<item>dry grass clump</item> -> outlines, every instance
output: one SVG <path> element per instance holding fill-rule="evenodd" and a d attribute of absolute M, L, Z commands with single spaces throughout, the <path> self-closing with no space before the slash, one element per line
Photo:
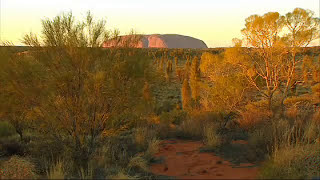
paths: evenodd
<path fill-rule="evenodd" d="M 150 128 L 145 126 L 146 127 L 142 127 L 136 128 L 136 130 L 134 135 L 134 139 L 137 146 L 142 149 L 147 149 L 149 142 L 150 141 L 156 136 L 156 132 L 153 132 Z"/>
<path fill-rule="evenodd" d="M 214 148 L 221 145 L 222 141 L 221 137 L 220 136 L 217 132 L 218 128 L 215 124 L 211 123 L 207 125 L 204 129 L 204 139 L 206 146 L 210 148 Z"/>
<path fill-rule="evenodd" d="M 320 175 L 320 152 L 319 145 L 315 144 L 305 145 L 285 146 L 281 148 L 276 150 L 273 154 L 270 160 L 265 164 L 261 170 L 260 176 L 263 178 L 272 179 L 293 179 L 308 178 L 312 178 L 316 177 Z"/>
<path fill-rule="evenodd" d="M 149 141 L 147 150 L 145 152 L 141 153 L 139 153 L 129 160 L 128 168 L 132 169 L 132 168 L 141 170 L 145 172 L 148 172 L 149 170 L 149 162 L 153 157 L 153 155 L 159 151 L 159 147 L 160 141 L 155 138 L 153 138 L 153 139 Z"/>
<path fill-rule="evenodd" d="M 11 158 L 3 163 L 0 169 L 0 179 L 34 179 L 37 177 L 36 172 L 35 165 L 29 161 L 27 159 L 16 156 L 12 156 Z"/>
<path fill-rule="evenodd" d="M 180 137 L 185 138 L 200 139 L 204 137 L 205 135 L 205 127 L 209 126 L 209 124 L 215 124 L 215 128 L 219 129 L 222 122 L 223 117 L 219 114 L 215 113 L 203 112 L 193 112 L 189 114 L 189 116 L 184 120 L 183 120 L 179 127 L 178 126 L 177 132 Z"/>
<path fill-rule="evenodd" d="M 107 177 L 106 179 L 137 179 L 137 177 L 131 176 L 126 173 L 125 170 L 121 169 L 123 170 L 121 170 L 115 175 Z"/>
<path fill-rule="evenodd" d="M 128 166 L 129 169 L 134 168 L 147 172 L 149 169 L 147 160 L 142 157 L 144 156 L 138 155 L 130 159 Z"/>
<path fill-rule="evenodd" d="M 149 142 L 148 147 L 145 153 L 145 156 L 150 158 L 146 158 L 149 159 L 155 154 L 158 153 L 159 149 L 160 141 L 157 139 L 155 138 L 150 141 Z"/>
<path fill-rule="evenodd" d="M 320 125 L 320 109 L 318 110 L 313 114 L 312 121 L 316 124 Z"/>
<path fill-rule="evenodd" d="M 65 173 L 63 167 L 63 162 L 60 160 L 58 160 L 55 164 L 51 165 L 51 166 L 47 172 L 47 178 L 50 179 L 64 179 L 65 177 Z"/>

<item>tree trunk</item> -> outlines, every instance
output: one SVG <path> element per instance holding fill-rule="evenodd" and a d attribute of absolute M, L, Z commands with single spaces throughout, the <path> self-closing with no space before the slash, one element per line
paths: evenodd
<path fill-rule="evenodd" d="M 272 96 L 268 96 L 267 98 L 267 102 L 268 110 L 272 111 Z"/>
<path fill-rule="evenodd" d="M 20 141 L 23 141 L 23 131 L 21 130 L 16 130 L 17 134 L 18 133 L 20 137 Z"/>

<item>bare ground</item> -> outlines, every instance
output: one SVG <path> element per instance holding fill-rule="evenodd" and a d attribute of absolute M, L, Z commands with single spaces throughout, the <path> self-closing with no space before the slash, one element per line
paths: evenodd
<path fill-rule="evenodd" d="M 258 167 L 253 164 L 248 163 L 235 165 L 228 161 L 227 161 L 211 152 L 200 152 L 200 149 L 205 145 L 199 141 L 168 140 L 167 140 L 161 142 L 160 151 L 155 155 L 158 162 L 151 164 L 151 170 L 155 175 L 159 175 L 181 179 L 256 179 L 258 172 Z M 237 143 L 243 143 L 241 142 L 234 142 Z"/>

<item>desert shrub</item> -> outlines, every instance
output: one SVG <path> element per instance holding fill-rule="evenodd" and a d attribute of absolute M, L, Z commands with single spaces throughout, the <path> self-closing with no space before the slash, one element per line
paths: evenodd
<path fill-rule="evenodd" d="M 36 138 L 29 142 L 26 150 L 26 154 L 27 154 L 34 159 L 36 167 L 41 174 L 46 173 L 52 164 L 52 162 L 56 162 L 57 161 L 61 158 L 63 157 L 65 163 L 70 161 L 66 158 L 71 156 L 70 155 L 70 154 L 65 147 L 61 146 L 61 143 L 54 138 L 46 136 L 37 136 Z M 66 165 L 66 163 L 63 164 Z"/>
<path fill-rule="evenodd" d="M 320 124 L 316 121 L 314 119 L 311 121 L 309 121 L 304 129 L 304 141 L 308 142 L 309 143 L 313 143 L 319 140 L 320 140 Z"/>
<path fill-rule="evenodd" d="M 177 125 L 181 123 L 183 120 L 184 119 L 186 118 L 187 114 L 185 111 L 174 109 L 174 110 L 169 112 L 165 112 L 160 115 L 160 122 L 166 124 L 173 124 Z"/>
<path fill-rule="evenodd" d="M 313 114 L 312 121 L 316 124 L 320 125 L 320 110 L 317 111 Z"/>
<path fill-rule="evenodd" d="M 3 163 L 1 167 L 0 174 L 0 179 L 34 179 L 37 177 L 36 170 L 34 164 L 29 161 L 29 160 L 16 156 L 12 156 L 11 158 Z"/>
<path fill-rule="evenodd" d="M 170 128 L 170 124 L 167 124 L 161 123 L 156 126 L 155 125 L 154 131 L 155 131 L 158 138 L 160 139 L 164 139 L 171 138 L 175 137 L 175 128 L 174 130 L 171 126 Z"/>
<path fill-rule="evenodd" d="M 286 116 L 291 119 L 294 120 L 306 120 L 312 118 L 312 114 L 314 113 L 314 109 L 312 103 L 312 97 L 307 95 L 302 95 L 304 96 L 294 96 L 287 98 L 284 102 L 287 108 L 286 111 Z"/>
<path fill-rule="evenodd" d="M 213 124 L 214 123 L 210 123 L 205 127 L 204 128 L 204 139 L 205 143 L 208 148 L 214 148 L 222 144 L 222 140 L 219 134 L 218 133 L 218 129 L 217 125 Z"/>
<path fill-rule="evenodd" d="M 204 128 L 210 123 L 216 123 L 219 128 L 222 126 L 223 122 L 223 115 L 219 114 L 220 113 L 200 112 L 193 112 L 192 114 L 188 114 L 190 115 L 184 120 L 182 122 L 178 128 L 178 132 L 177 132 L 179 137 L 184 138 L 200 139 L 204 137 Z"/>
<path fill-rule="evenodd" d="M 196 119 L 186 118 L 188 119 L 184 120 L 178 128 L 178 137 L 185 138 L 199 139 L 203 137 L 203 129 L 204 125 L 202 121 Z"/>
<path fill-rule="evenodd" d="M 0 121 L 0 138 L 5 137 L 11 136 L 15 134 L 16 134 L 14 127 L 9 123 L 5 121 Z"/>
<path fill-rule="evenodd" d="M 259 124 L 269 120 L 272 115 L 272 113 L 271 111 L 267 109 L 267 102 L 265 101 L 260 101 L 258 102 L 250 103 L 245 106 L 245 108 L 246 110 L 241 113 L 241 117 L 238 122 L 240 126 L 241 127 L 248 130 Z"/>
<path fill-rule="evenodd" d="M 137 146 L 142 150 L 148 149 L 147 148 L 148 146 L 150 141 L 156 136 L 156 132 L 152 131 L 149 127 L 145 126 L 144 127 L 140 127 L 136 128 L 134 135 L 134 139 Z"/>
<path fill-rule="evenodd" d="M 135 156 L 135 154 L 139 152 L 139 150 L 135 141 L 134 134 L 133 132 L 125 132 L 116 136 L 108 137 L 100 142 L 101 146 L 97 150 L 92 158 L 92 161 L 95 162 L 95 165 L 103 169 L 108 169 L 112 167 L 126 168 L 131 158 L 131 157 Z"/>
<path fill-rule="evenodd" d="M 270 155 L 274 150 L 278 148 L 291 143 L 290 134 L 291 136 L 292 129 L 289 124 L 288 120 L 282 119 L 276 119 L 272 121 L 274 122 L 266 122 L 257 126 L 255 126 L 254 130 L 250 131 L 248 141 L 249 145 L 254 152 L 255 152 L 257 157 L 262 159 L 266 157 L 266 155 Z"/>
<path fill-rule="evenodd" d="M 155 111 L 156 114 L 159 115 L 163 113 L 164 112 L 169 112 L 175 107 L 175 103 L 168 100 L 166 100 L 162 102 L 157 104 L 154 111 Z"/>
<path fill-rule="evenodd" d="M 312 178 L 316 177 L 320 175 L 320 153 L 319 144 L 313 144 L 309 145 L 286 146 L 279 149 L 274 152 L 270 160 L 265 163 L 261 170 L 260 175 L 262 178 L 275 179 L 293 179 L 308 178 Z"/>

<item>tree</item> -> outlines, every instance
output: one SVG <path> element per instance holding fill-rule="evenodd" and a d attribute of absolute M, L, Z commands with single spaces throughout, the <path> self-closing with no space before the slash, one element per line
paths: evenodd
<path fill-rule="evenodd" d="M 204 93 L 202 93 L 200 101 L 203 106 L 206 110 L 219 112 L 223 112 L 227 113 L 236 112 L 240 113 L 242 108 L 246 103 L 249 98 L 247 97 L 250 93 L 248 86 L 248 82 L 246 81 L 245 74 L 242 73 L 242 69 L 238 66 L 232 63 L 233 60 L 238 60 L 241 56 L 240 51 L 236 48 L 228 48 L 224 54 L 224 56 L 214 55 L 208 52 L 204 52 L 201 57 L 201 61 L 200 68 L 202 73 L 209 81 L 207 86 L 203 86 L 204 90 Z"/>
<path fill-rule="evenodd" d="M 103 135 L 104 131 L 113 126 L 112 120 L 116 119 L 117 115 L 129 111 L 133 111 L 140 98 L 141 90 L 143 86 L 144 72 L 149 63 L 141 59 L 131 56 L 133 52 L 128 49 L 116 49 L 105 50 L 101 49 L 103 43 L 111 38 L 110 32 L 105 29 L 105 20 L 95 21 L 89 12 L 84 22 L 76 22 L 72 13 L 59 15 L 52 20 L 48 19 L 42 21 L 42 41 L 38 40 L 37 35 L 26 35 L 23 42 L 39 50 L 30 52 L 30 54 L 41 67 L 39 74 L 29 86 L 35 86 L 38 82 L 41 86 L 41 91 L 46 94 L 37 99 L 36 107 L 39 112 L 37 117 L 39 126 L 39 131 L 60 140 L 61 144 L 72 150 L 72 156 L 75 164 L 81 167 L 85 166 L 96 147 L 98 138 Z M 20 81 L 21 85 L 28 82 Z"/>
<path fill-rule="evenodd" d="M 178 66 L 178 57 L 175 57 L 174 60 L 175 64 L 175 68 L 179 67 Z"/>
<path fill-rule="evenodd" d="M 186 110 L 190 109 L 191 105 L 191 92 L 189 84 L 188 79 L 184 79 L 184 82 L 183 83 L 181 92 L 182 96 L 182 106 L 184 110 Z"/>
<path fill-rule="evenodd" d="M 197 57 L 194 57 L 194 58 L 191 65 L 190 78 L 190 84 L 192 97 L 196 102 L 198 99 L 199 95 L 200 96 L 199 92 L 200 93 L 199 85 L 200 77 L 199 60 Z"/>
<path fill-rule="evenodd" d="M 293 83 L 297 66 L 303 59 L 297 59 L 297 52 L 301 51 L 301 47 L 306 47 L 312 41 L 320 37 L 320 29 L 319 25 L 320 19 L 313 17 L 314 13 L 309 10 L 305 10 L 300 8 L 296 8 L 291 12 L 287 13 L 284 17 L 284 24 L 289 33 L 284 36 L 283 38 L 287 45 L 291 54 L 291 58 L 286 59 L 286 62 L 283 63 L 288 64 L 284 67 L 286 72 L 283 76 L 284 76 L 284 88 L 280 90 L 283 92 L 282 104 L 287 97 L 291 86 Z"/>
<path fill-rule="evenodd" d="M 148 82 L 145 82 L 143 89 L 143 97 L 146 102 L 149 102 L 150 101 L 152 97 L 151 98 L 151 93 L 150 89 L 149 84 Z"/>
<path fill-rule="evenodd" d="M 37 113 L 39 113 L 38 105 L 39 105 L 38 101 L 43 93 L 41 90 L 42 86 L 37 80 L 40 75 L 41 77 L 41 66 L 33 58 L 26 54 L 19 55 L 14 52 L 9 52 L 9 47 L 1 48 L 1 52 L 0 79 L 0 114 L 3 114 L 3 119 L 9 121 L 14 127 L 16 131 L 19 135 L 21 140 L 23 140 L 25 130 L 32 127 L 32 123 Z"/>
<path fill-rule="evenodd" d="M 245 41 L 250 48 L 250 49 L 245 50 L 247 55 L 245 59 L 233 61 L 237 64 L 247 73 L 246 77 L 250 83 L 261 95 L 267 99 L 269 111 L 271 109 L 273 96 L 276 91 L 280 91 L 282 95 L 281 104 L 282 108 L 284 107 L 283 102 L 287 97 L 291 87 L 295 85 L 296 78 L 298 77 L 295 71 L 298 67 L 298 64 L 304 60 L 302 59 L 298 59 L 296 54 L 306 46 L 313 40 L 319 38 L 319 18 L 312 18 L 313 14 L 311 11 L 297 8 L 292 12 L 288 13 L 284 16 L 280 16 L 278 12 L 271 12 L 267 13 L 262 16 L 254 15 L 247 17 L 245 27 L 242 31 Z M 285 35 L 281 37 L 281 33 Z"/>
<path fill-rule="evenodd" d="M 246 21 L 245 27 L 242 31 L 245 40 L 248 46 L 254 47 L 251 50 L 251 57 L 248 63 L 236 62 L 244 68 L 244 71 L 247 71 L 247 78 L 251 85 L 255 87 L 263 97 L 267 98 L 268 108 L 271 109 L 272 105 L 272 99 L 275 92 L 280 86 L 280 73 L 283 65 L 282 60 L 285 53 L 283 50 L 284 47 L 280 40 L 279 34 L 283 28 L 283 24 L 284 18 L 280 16 L 280 14 L 276 12 L 270 12 L 261 16 L 257 15 L 253 15 L 247 18 Z M 260 83 L 262 79 L 263 83 Z"/>

